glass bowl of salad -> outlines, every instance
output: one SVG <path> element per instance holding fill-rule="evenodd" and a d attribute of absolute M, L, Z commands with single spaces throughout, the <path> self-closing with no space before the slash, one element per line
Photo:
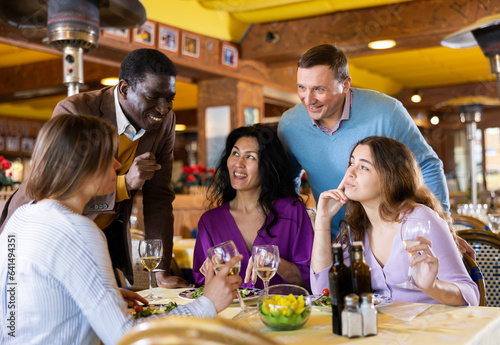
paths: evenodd
<path fill-rule="evenodd" d="M 260 318 L 266 326 L 273 330 L 279 331 L 284 330 L 295 330 L 300 328 L 306 323 L 310 316 L 311 312 L 311 301 L 307 290 L 297 285 L 285 284 L 281 284 L 268 287 L 260 293 L 258 301 L 258 313 Z M 267 298 L 266 296 L 267 289 Z"/>

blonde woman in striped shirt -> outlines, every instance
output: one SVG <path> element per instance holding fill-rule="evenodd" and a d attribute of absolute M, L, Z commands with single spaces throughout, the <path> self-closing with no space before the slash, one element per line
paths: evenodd
<path fill-rule="evenodd" d="M 118 289 L 113 273 L 104 234 L 91 220 L 81 215 L 85 204 L 94 196 L 112 193 L 116 182 L 116 169 L 121 165 L 113 158 L 117 142 L 116 130 L 103 121 L 93 117 L 69 115 L 63 115 L 50 120 L 41 130 L 33 154 L 33 170 L 26 184 L 26 192 L 32 201 L 18 209 L 9 220 L 0 237 L 0 344 L 97 344 L 100 340 L 105 344 L 115 344 L 136 322 L 127 311 L 127 305 L 148 302 L 134 292 Z M 204 296 L 187 305 L 173 310 L 170 314 L 201 317 L 213 317 L 231 303 L 242 280 L 239 276 L 229 277 L 225 274 L 219 274 L 205 288 Z M 224 269 L 228 269 L 242 258 L 238 256 L 228 263 Z"/>

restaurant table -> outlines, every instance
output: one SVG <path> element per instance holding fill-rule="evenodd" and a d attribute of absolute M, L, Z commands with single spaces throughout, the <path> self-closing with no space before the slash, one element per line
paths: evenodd
<path fill-rule="evenodd" d="M 378 335 L 369 337 L 349 339 L 332 333 L 331 312 L 319 311 L 314 308 L 308 321 L 301 329 L 293 331 L 272 331 L 263 324 L 258 315 L 252 316 L 244 320 L 234 321 L 262 333 L 280 343 L 287 344 L 360 344 L 364 345 L 373 344 L 429 345 L 440 344 L 468 345 L 479 344 L 500 344 L 500 308 L 482 307 L 455 307 L 436 304 L 427 304 L 395 303 L 379 308 L 378 321 Z M 178 297 L 178 294 L 186 289 L 174 289 L 154 288 L 155 293 L 164 299 L 153 303 L 164 303 L 171 301 L 181 304 L 186 304 L 191 301 Z M 389 315 L 400 308 L 427 309 L 407 322 Z M 230 319 L 239 312 L 239 304 L 233 303 L 216 317 Z M 145 290 L 138 292 L 143 295 L 148 292 Z M 253 300 L 255 306 L 256 299 Z M 384 309 L 384 313 L 379 312 Z"/>

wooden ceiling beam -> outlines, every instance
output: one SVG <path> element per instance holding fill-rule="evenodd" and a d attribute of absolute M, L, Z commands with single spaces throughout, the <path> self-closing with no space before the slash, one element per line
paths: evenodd
<path fill-rule="evenodd" d="M 250 59 L 262 61 L 266 63 L 275 63 L 287 60 L 297 61 L 304 52 L 311 47 L 326 43 L 331 43 L 340 46 L 348 56 L 360 56 L 380 53 L 367 47 L 368 43 L 375 40 L 392 39 L 397 42 L 397 46 L 390 51 L 394 51 L 439 46 L 442 39 L 446 36 L 470 24 L 483 17 L 500 12 L 500 0 L 422 0 L 399 3 L 383 6 L 346 11 L 316 17 L 264 24 L 254 24 L 241 43 L 241 54 L 244 59 Z M 265 41 L 270 32 L 280 38 L 274 43 Z"/>

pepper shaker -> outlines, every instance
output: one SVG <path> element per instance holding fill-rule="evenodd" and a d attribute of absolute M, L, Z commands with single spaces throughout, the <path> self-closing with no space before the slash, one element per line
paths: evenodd
<path fill-rule="evenodd" d="M 362 315 L 359 309 L 358 305 L 359 301 L 359 297 L 354 294 L 350 294 L 345 297 L 345 306 L 342 312 L 342 335 L 351 338 L 361 337 L 363 333 L 362 326 Z"/>
<path fill-rule="evenodd" d="M 363 336 L 377 335 L 377 311 L 374 306 L 373 301 L 373 295 L 370 293 L 364 293 L 361 297 L 361 302 L 360 311 L 362 315 L 363 323 Z"/>

